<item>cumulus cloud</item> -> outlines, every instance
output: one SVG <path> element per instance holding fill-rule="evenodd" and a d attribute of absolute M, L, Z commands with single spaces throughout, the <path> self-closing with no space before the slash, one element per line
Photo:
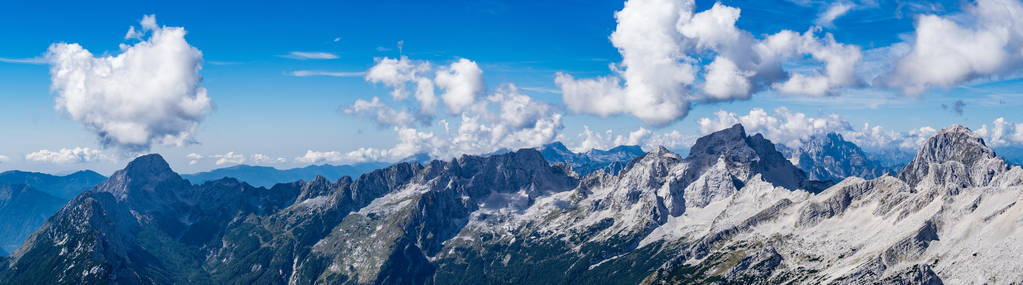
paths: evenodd
<path fill-rule="evenodd" d="M 273 157 L 268 155 L 262 154 L 254 154 L 250 156 L 251 160 L 250 161 L 254 164 L 260 165 L 267 164 L 272 164 L 283 163 L 287 161 L 284 157 Z"/>
<path fill-rule="evenodd" d="M 335 54 L 327 52 L 310 52 L 296 51 L 292 51 L 285 55 L 282 55 L 282 57 L 293 59 L 302 60 L 307 60 L 311 59 L 316 60 L 335 59 L 340 58 Z"/>
<path fill-rule="evenodd" d="M 219 166 L 219 165 L 232 164 L 242 164 L 246 162 L 245 156 L 241 154 L 233 152 L 227 152 L 229 153 L 215 155 L 213 156 L 216 160 L 215 164 Z"/>
<path fill-rule="evenodd" d="M 976 131 L 978 135 L 984 137 L 987 143 L 992 146 L 997 146 L 1016 145 L 1023 144 L 1023 123 L 1015 123 L 1009 122 L 1003 117 L 999 117 L 992 122 L 991 126 L 984 124 Z"/>
<path fill-rule="evenodd" d="M 340 110 L 346 114 L 368 117 L 381 126 L 396 126 L 407 127 L 412 125 L 417 122 L 417 117 L 412 113 L 395 109 L 382 103 L 379 97 L 374 97 L 370 100 L 358 99 L 351 105 Z"/>
<path fill-rule="evenodd" d="M 303 156 L 297 157 L 294 160 L 295 162 L 313 164 L 320 164 L 330 162 L 339 162 L 343 161 L 345 156 L 341 153 L 336 151 L 323 152 L 308 150 Z"/>
<path fill-rule="evenodd" d="M 707 10 L 695 14 L 693 0 L 630 0 L 616 15 L 618 24 L 610 40 L 623 57 L 622 63 L 610 65 L 614 75 L 588 79 L 578 79 L 563 73 L 556 74 L 555 83 L 561 89 L 565 103 L 572 112 L 605 116 L 630 114 L 653 126 L 662 126 L 686 116 L 691 102 L 713 102 L 749 99 L 753 93 L 768 87 L 783 93 L 819 96 L 832 94 L 844 88 L 860 86 L 863 82 L 857 77 L 856 68 L 862 57 L 859 47 L 836 42 L 829 33 L 819 37 L 820 28 L 815 27 L 801 34 L 787 29 L 760 39 L 736 26 L 742 10 L 719 3 Z M 712 58 L 709 64 L 701 67 L 702 58 Z"/>
<path fill-rule="evenodd" d="M 396 99 L 403 99 L 407 97 L 407 88 L 410 83 L 416 83 L 417 85 L 430 84 L 431 93 L 429 94 L 432 97 L 432 82 L 427 77 L 432 68 L 429 62 L 411 60 L 404 56 L 397 59 L 387 58 L 377 58 L 374 66 L 367 71 L 365 80 L 374 83 L 381 83 L 393 89 L 391 93 L 392 97 Z M 434 102 L 435 98 L 427 98 L 429 101 Z M 417 90 L 422 89 L 417 86 Z M 429 103 L 432 108 L 433 103 Z"/>
<path fill-rule="evenodd" d="M 202 53 L 185 41 L 185 29 L 178 27 L 158 27 L 153 16 L 143 18 L 141 32 L 149 35 L 133 45 L 122 44 L 120 54 L 97 57 L 78 44 L 58 43 L 49 47 L 46 57 L 51 66 L 50 71 L 53 91 L 57 93 L 56 108 L 98 135 L 101 143 L 105 146 L 119 147 L 133 151 L 147 150 L 152 144 L 182 146 L 193 141 L 193 135 L 198 125 L 212 108 L 206 89 L 200 86 Z"/>
<path fill-rule="evenodd" d="M 440 96 L 452 114 L 459 114 L 467 107 L 473 104 L 476 98 L 484 89 L 482 71 L 475 62 L 462 58 L 450 65 L 436 72 L 435 84 L 445 92 Z"/>
<path fill-rule="evenodd" d="M 748 114 L 744 115 L 723 111 L 715 112 L 716 118 L 702 118 L 697 121 L 701 132 L 706 134 L 730 127 L 735 124 L 741 123 L 749 134 L 760 133 L 773 142 L 792 147 L 798 147 L 804 141 L 815 135 L 833 132 L 841 132 L 851 129 L 850 124 L 839 116 L 834 114 L 820 117 L 814 117 L 798 112 L 793 112 L 784 107 L 778 107 L 771 114 L 760 108 L 752 108 Z"/>
<path fill-rule="evenodd" d="M 58 151 L 40 150 L 26 155 L 24 159 L 31 161 L 58 164 L 85 163 L 108 158 L 99 150 L 82 147 L 77 147 L 73 148 L 62 148 Z"/>
<path fill-rule="evenodd" d="M 930 88 L 937 87 L 948 88 L 970 80 L 1003 77 L 1019 70 L 1023 62 L 1023 20 L 1023 3 L 1017 0 L 979 0 L 974 4 L 966 4 L 965 13 L 945 16 L 924 15 L 917 18 L 915 35 L 906 44 L 911 45 L 911 50 L 897 61 L 892 72 L 879 78 L 880 83 L 889 87 L 899 88 L 908 94 L 918 94 Z"/>
<path fill-rule="evenodd" d="M 196 153 L 191 153 L 185 156 L 189 159 L 189 165 L 194 165 L 198 164 L 199 160 L 203 159 L 204 157 L 203 155 Z"/>
<path fill-rule="evenodd" d="M 461 59 L 436 72 L 436 85 L 448 92 L 440 97 L 446 97 L 453 92 L 460 95 L 450 95 L 462 98 L 449 102 L 445 99 L 445 106 L 452 110 L 459 110 L 457 120 L 453 124 L 446 119 L 438 120 L 444 131 L 413 129 L 414 121 L 425 127 L 433 126 L 433 122 L 419 119 L 420 114 L 400 110 L 375 97 L 369 100 L 359 99 L 341 111 L 345 113 L 369 117 L 382 126 L 391 126 L 398 138 L 398 144 L 388 148 L 362 148 L 349 152 L 325 151 L 310 151 L 295 160 L 302 163 L 333 162 L 393 161 L 420 153 L 427 153 L 436 158 L 447 158 L 465 154 L 480 154 L 493 152 L 502 149 L 514 149 L 538 146 L 555 140 L 563 128 L 560 114 L 556 113 L 553 107 L 521 93 L 515 85 L 509 84 L 497 88 L 492 94 L 476 99 L 484 93 L 481 76 L 482 72 L 475 63 L 467 59 Z M 417 71 L 415 75 L 388 82 L 384 78 L 394 78 L 402 76 L 383 76 L 373 75 L 374 80 L 400 88 L 395 82 L 413 82 L 426 77 Z M 404 58 L 399 60 L 383 59 L 377 61 L 395 67 L 400 65 L 411 66 L 414 61 Z M 375 73 L 371 70 L 370 74 L 411 74 L 407 72 L 385 72 Z M 420 62 L 419 66 L 429 66 L 427 62 Z M 389 70 L 409 69 L 388 67 Z"/>
<path fill-rule="evenodd" d="M 9 157 L 4 155 L 0 155 L 0 163 L 10 162 L 10 158 Z"/>
<path fill-rule="evenodd" d="M 796 148 L 813 136 L 831 133 L 839 133 L 846 139 L 866 149 L 889 149 L 893 148 L 912 151 L 918 148 L 928 139 L 936 133 L 937 129 L 929 126 L 925 126 L 902 132 L 888 129 L 881 126 L 865 123 L 859 128 L 855 127 L 843 118 L 835 114 L 816 116 L 811 116 L 803 113 L 791 111 L 784 107 L 780 107 L 770 112 L 760 108 L 754 108 L 744 115 L 723 111 L 716 112 L 714 118 L 702 118 L 697 121 L 700 132 L 706 134 L 729 127 L 737 123 L 741 123 L 749 134 L 760 133 L 773 142 L 792 148 Z M 986 126 L 977 132 L 986 136 L 989 132 L 985 130 Z"/>
<path fill-rule="evenodd" d="M 610 39 L 622 56 L 622 62 L 611 67 L 616 74 L 610 77 L 578 80 L 567 74 L 557 74 L 555 82 L 562 90 L 564 102 L 573 112 L 606 116 L 620 114 L 630 114 L 652 125 L 664 125 L 686 115 L 689 109 L 689 102 L 686 98 L 690 91 L 685 87 L 694 81 L 696 71 L 690 63 L 691 59 L 684 54 L 682 37 L 674 27 L 682 17 L 690 15 L 693 8 L 693 1 L 651 0 L 632 0 L 625 3 L 625 7 L 616 13 L 617 26 Z"/>
<path fill-rule="evenodd" d="M 669 132 L 657 132 L 641 127 L 635 130 L 622 134 L 617 134 L 611 130 L 607 130 L 603 132 L 594 131 L 588 126 L 584 124 L 582 132 L 578 134 L 580 141 L 572 150 L 576 152 L 586 152 L 595 149 L 600 149 L 605 150 L 622 145 L 631 145 L 640 146 L 646 149 L 651 149 L 658 146 L 663 146 L 669 148 L 675 148 L 689 146 L 695 141 L 696 136 L 685 135 L 677 130 L 673 130 Z"/>

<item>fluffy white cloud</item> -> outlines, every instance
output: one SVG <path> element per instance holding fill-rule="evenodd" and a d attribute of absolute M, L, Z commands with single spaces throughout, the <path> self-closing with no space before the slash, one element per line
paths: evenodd
<path fill-rule="evenodd" d="M 47 59 L 51 65 L 50 71 L 53 91 L 57 93 L 56 108 L 96 133 L 104 146 L 115 146 L 134 151 L 147 150 L 152 143 L 181 146 L 193 141 L 193 135 L 198 125 L 212 107 L 206 89 L 200 86 L 202 53 L 185 41 L 185 29 L 178 27 L 157 27 L 154 16 L 146 16 L 142 22 L 142 33 L 149 33 L 149 37 L 133 45 L 121 45 L 120 55 L 96 57 L 78 44 L 59 43 L 51 46 L 47 53 Z"/>
<path fill-rule="evenodd" d="M 759 40 L 750 33 L 735 27 L 742 10 L 717 3 L 709 10 L 693 13 L 693 0 L 630 0 L 616 15 L 618 24 L 610 39 L 624 60 L 611 68 L 615 75 L 591 79 L 576 79 L 569 74 L 558 73 L 554 81 L 562 91 L 564 102 L 572 112 L 607 116 L 628 113 L 651 125 L 662 126 L 687 115 L 691 101 L 711 102 L 749 99 L 759 89 L 770 87 L 783 93 L 819 96 L 833 94 L 842 88 L 859 86 L 861 81 L 856 74 L 856 67 L 862 58 L 860 47 L 838 43 L 829 33 L 818 38 L 819 28 L 815 27 L 801 34 L 785 30 Z M 714 58 L 709 64 L 701 67 L 697 58 Z"/>
<path fill-rule="evenodd" d="M 695 80 L 695 70 L 684 53 L 682 37 L 675 27 L 682 17 L 687 17 L 693 9 L 693 1 L 653 0 L 632 0 L 625 3 L 625 7 L 616 13 L 617 26 L 611 37 L 611 42 L 621 53 L 623 61 L 611 68 L 625 81 L 623 86 L 616 77 L 577 80 L 566 74 L 558 74 L 554 82 L 562 89 L 564 102 L 574 112 L 606 116 L 625 113 L 630 114 L 652 125 L 664 125 L 684 116 L 688 113 L 689 106 L 687 86 Z"/>
<path fill-rule="evenodd" d="M 427 101 L 431 102 L 428 106 L 432 109 L 433 103 L 436 99 L 432 95 L 432 82 L 426 77 L 432 68 L 429 62 L 421 61 L 413 61 L 402 55 L 399 59 L 385 58 L 376 58 L 377 63 L 367 71 L 365 79 L 370 82 L 383 84 L 393 89 L 391 93 L 392 97 L 399 100 L 406 98 L 408 94 L 406 90 L 411 82 L 419 85 L 430 84 L 430 98 L 420 98 L 421 101 Z M 417 94 L 417 98 L 421 96 L 426 97 L 427 93 L 422 95 Z M 426 89 L 425 87 L 417 87 L 417 90 Z"/>
<path fill-rule="evenodd" d="M 394 126 L 407 127 L 412 125 L 417 121 L 417 117 L 413 114 L 408 112 L 395 109 L 382 103 L 378 97 L 374 97 L 370 100 L 357 99 L 352 105 L 341 110 L 344 114 L 357 115 L 372 118 L 378 125 L 385 126 Z"/>
<path fill-rule="evenodd" d="M 669 148 L 675 148 L 689 146 L 695 141 L 696 137 L 685 135 L 677 130 L 673 130 L 669 132 L 655 132 L 645 128 L 640 128 L 625 134 L 616 134 L 611 130 L 607 130 L 603 132 L 596 132 L 591 130 L 589 126 L 584 125 L 583 130 L 578 136 L 581 140 L 576 147 L 571 148 L 576 152 L 585 152 L 594 149 L 601 149 L 605 150 L 622 145 L 637 145 L 647 149 L 651 149 L 659 146 L 663 146 Z"/>
<path fill-rule="evenodd" d="M 344 156 L 342 153 L 334 151 L 327 152 L 323 152 L 308 150 L 303 156 L 297 157 L 293 160 L 300 163 L 319 164 L 327 162 L 338 162 L 342 161 Z"/>
<path fill-rule="evenodd" d="M 189 165 L 194 165 L 198 164 L 199 160 L 203 159 L 204 157 L 203 155 L 196 153 L 190 153 L 185 156 L 189 159 Z"/>
<path fill-rule="evenodd" d="M 435 81 L 436 85 L 446 91 L 440 96 L 452 114 L 459 114 L 467 107 L 473 104 L 476 98 L 484 89 L 482 71 L 475 62 L 462 58 L 440 70 L 436 74 Z"/>
<path fill-rule="evenodd" d="M 215 155 L 212 157 L 216 159 L 216 165 L 235 164 L 242 164 L 246 162 L 246 157 L 241 154 L 233 152 L 227 152 L 229 153 Z"/>
<path fill-rule="evenodd" d="M 10 161 L 10 158 L 9 157 L 4 155 L 0 155 L 0 163 L 4 163 Z"/>
<path fill-rule="evenodd" d="M 978 135 L 982 136 L 990 146 L 995 146 L 1016 145 L 1023 144 L 1023 123 L 1015 123 L 1009 122 L 1003 117 L 999 117 L 993 121 L 990 127 L 986 124 L 983 125 L 976 131 Z"/>
<path fill-rule="evenodd" d="M 790 147 L 798 147 L 805 140 L 815 135 L 833 132 L 843 132 L 851 129 L 850 125 L 838 115 L 831 115 L 819 117 L 812 117 L 802 113 L 791 111 L 783 107 L 774 110 L 773 114 L 769 113 L 763 109 L 757 108 L 751 109 L 749 113 L 741 116 L 735 113 L 720 111 L 715 113 L 717 119 L 703 118 L 698 120 L 699 128 L 702 133 L 706 134 L 730 127 L 737 123 L 741 123 L 749 134 L 760 133 L 773 142 L 783 144 Z"/>
<path fill-rule="evenodd" d="M 1004 76 L 1019 70 L 1023 62 L 1023 16 L 1023 3 L 1017 0 L 978 0 L 975 5 L 968 4 L 963 14 L 946 16 L 928 15 L 921 16 L 917 19 L 915 36 L 907 43 L 912 46 L 911 51 L 899 60 L 890 74 L 880 77 L 880 82 L 890 87 L 900 88 L 907 94 L 918 94 L 932 87 L 949 87 L 974 79 Z"/>
<path fill-rule="evenodd" d="M 108 158 L 99 150 L 81 147 L 76 147 L 74 148 L 62 148 L 58 151 L 40 150 L 26 155 L 24 159 L 31 161 L 58 164 L 80 163 L 91 162 Z"/>
<path fill-rule="evenodd" d="M 254 154 L 250 156 L 252 164 L 270 164 L 283 163 L 287 161 L 284 157 L 272 157 L 268 155 L 262 154 Z"/>
<path fill-rule="evenodd" d="M 327 52 L 311 52 L 293 51 L 281 57 L 283 57 L 300 60 L 317 59 L 321 60 L 326 59 L 335 59 L 340 58 L 335 54 Z"/>
<path fill-rule="evenodd" d="M 749 113 L 744 115 L 723 111 L 715 112 L 715 118 L 702 118 L 698 120 L 699 128 L 702 133 L 706 134 L 729 127 L 738 123 L 742 123 L 748 134 L 760 133 L 773 142 L 793 148 L 799 147 L 802 143 L 813 136 L 830 133 L 837 133 L 842 134 L 844 138 L 866 149 L 886 149 L 895 148 L 905 150 L 914 150 L 918 148 L 938 131 L 934 128 L 929 126 L 912 129 L 904 132 L 900 132 L 867 123 L 857 129 L 840 116 L 833 114 L 816 117 L 797 112 L 793 112 L 781 106 L 770 113 L 760 108 L 751 109 Z M 983 136 L 989 136 L 985 125 L 977 132 Z M 1019 139 L 1023 139 L 1022 133 Z"/>

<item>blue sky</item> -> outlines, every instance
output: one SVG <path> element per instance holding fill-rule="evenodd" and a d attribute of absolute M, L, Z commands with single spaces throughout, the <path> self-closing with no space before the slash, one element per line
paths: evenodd
<path fill-rule="evenodd" d="M 699 118 L 714 118 L 719 110 L 744 116 L 756 107 L 776 116 L 779 107 L 814 118 L 836 114 L 857 133 L 865 122 L 901 134 L 926 126 L 940 128 L 957 122 L 976 129 L 1001 117 L 1008 122 L 1022 122 L 1016 66 L 908 95 L 898 89 L 871 85 L 831 89 L 826 96 L 793 95 L 768 88 L 754 92 L 749 100 L 693 101 L 690 112 L 665 124 L 651 124 L 624 111 L 606 116 L 568 107 L 554 78 L 559 71 L 579 79 L 614 76 L 608 65 L 623 62 L 623 56 L 608 38 L 619 26 L 614 14 L 625 7 L 625 1 L 301 1 L 238 4 L 183 1 L 156 3 L 148 1 L 43 3 L 38 1 L 8 1 L 0 11 L 1 37 L 0 56 L 0 146 L 0 170 L 19 169 L 60 173 L 88 167 L 107 173 L 122 166 L 128 157 L 146 151 L 163 153 L 177 170 L 185 173 L 232 165 L 228 160 L 218 165 L 216 156 L 231 152 L 246 158 L 246 162 L 285 168 L 315 163 L 350 163 L 352 159 L 297 160 L 309 151 L 346 153 L 361 148 L 387 149 L 397 144 L 396 126 L 377 123 L 371 117 L 342 112 L 356 101 L 376 97 L 400 111 L 416 104 L 390 97 L 391 87 L 356 76 L 292 76 L 295 71 L 362 73 L 375 66 L 380 58 L 406 57 L 441 69 L 464 58 L 475 63 L 482 72 L 485 89 L 477 95 L 477 102 L 513 83 L 526 96 L 551 115 L 561 115 L 556 137 L 571 146 L 602 146 L 616 143 L 611 139 L 584 145 L 583 126 L 597 132 L 613 131 L 616 137 L 643 128 L 653 133 L 640 144 L 655 144 L 648 138 L 676 131 L 684 137 L 674 147 L 684 148 L 688 140 L 703 133 Z M 180 145 L 153 143 L 148 150 L 130 149 L 101 143 L 97 132 L 54 106 L 61 91 L 52 89 L 51 63 L 41 59 L 53 43 L 76 43 L 96 55 L 119 55 L 121 44 L 135 45 L 139 40 L 124 38 L 130 26 L 139 29 L 144 15 L 155 15 L 159 26 L 184 27 L 188 44 L 201 52 L 202 68 L 198 73 L 212 103 L 190 136 L 193 142 Z M 936 15 L 959 21 L 968 28 L 973 21 L 964 7 L 974 4 L 958 2 L 849 1 L 850 9 L 827 25 L 818 21 L 837 1 L 766 1 L 721 1 L 725 5 L 742 10 L 736 26 L 758 40 L 785 29 L 801 34 L 817 26 L 816 36 L 831 34 L 836 42 L 859 47 L 866 58 L 898 43 L 912 43 L 919 15 Z M 73 155 L 71 160 L 31 159 L 27 155 L 43 150 L 56 151 L 78 147 L 97 151 L 92 157 Z M 402 125 L 441 136 L 444 121 L 457 125 L 461 115 L 441 111 L 427 124 Z M 784 63 L 792 70 L 822 66 L 806 55 Z M 293 52 L 319 52 L 337 56 L 331 59 L 297 59 L 285 56 Z M 690 55 L 704 67 L 717 52 L 695 52 Z M 714 1 L 696 1 L 695 14 L 712 8 Z M 963 102 L 962 114 L 954 112 L 957 100 Z M 267 155 L 271 161 L 256 161 L 255 154 Z M 202 155 L 201 159 L 187 158 L 188 153 Z M 431 152 L 429 145 L 414 150 Z M 435 156 L 453 155 L 451 149 Z"/>

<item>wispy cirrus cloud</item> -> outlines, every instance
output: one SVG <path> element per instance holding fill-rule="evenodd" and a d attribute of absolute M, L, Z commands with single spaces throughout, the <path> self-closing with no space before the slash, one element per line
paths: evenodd
<path fill-rule="evenodd" d="M 281 57 L 300 60 L 311 60 L 309 59 L 318 60 L 323 60 L 336 59 L 340 57 L 334 53 L 324 52 L 311 52 L 293 51 L 284 55 L 280 55 Z"/>
<path fill-rule="evenodd" d="M 14 58 L 0 57 L 0 62 L 6 63 L 25 64 L 45 64 L 47 63 L 46 59 L 41 57 L 23 58 Z"/>
<path fill-rule="evenodd" d="M 365 72 L 349 72 L 333 71 L 311 70 L 296 70 L 287 73 L 287 75 L 297 77 L 323 76 L 332 77 L 361 77 L 365 75 Z"/>

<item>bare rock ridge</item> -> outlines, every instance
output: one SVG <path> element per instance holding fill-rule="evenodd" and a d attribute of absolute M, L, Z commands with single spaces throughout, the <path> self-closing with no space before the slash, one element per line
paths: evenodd
<path fill-rule="evenodd" d="M 257 187 L 229 178 L 192 185 L 173 172 L 159 155 L 141 156 L 98 186 L 77 196 L 51 217 L 8 259 L 0 260 L 0 284 L 496 284 L 700 284 L 930 284 L 997 283 L 1023 279 L 1017 250 L 1023 231 L 1014 230 L 1023 218 L 1023 168 L 1008 166 L 967 129 L 957 126 L 946 128 L 927 141 L 913 161 L 895 177 L 886 175 L 871 179 L 850 176 L 825 189 L 814 189 L 815 184 L 761 135 L 749 135 L 739 124 L 699 139 L 685 158 L 662 147 L 637 155 L 615 171 L 596 171 L 580 176 L 568 162 L 581 156 L 558 144 L 486 156 L 463 156 L 448 161 L 402 162 L 355 177 L 323 178 Z M 589 154 L 621 158 L 632 155 L 634 147 Z"/>
<path fill-rule="evenodd" d="M 926 142 L 917 153 L 914 159 L 904 168 L 899 172 L 898 177 L 910 185 L 915 186 L 926 180 L 933 184 L 954 184 L 962 187 L 975 186 L 983 186 L 990 182 L 994 175 L 1008 170 L 1009 166 L 1002 159 L 998 158 L 993 150 L 986 146 L 982 138 L 973 133 L 967 128 L 960 125 L 954 125 L 940 131 Z"/>
<path fill-rule="evenodd" d="M 833 133 L 813 136 L 790 155 L 790 159 L 799 168 L 806 171 L 809 179 L 824 181 L 839 181 L 848 177 L 857 177 L 870 179 L 894 172 L 885 168 L 878 162 L 871 159 L 868 154 L 855 144 L 844 139 L 841 134 Z"/>

